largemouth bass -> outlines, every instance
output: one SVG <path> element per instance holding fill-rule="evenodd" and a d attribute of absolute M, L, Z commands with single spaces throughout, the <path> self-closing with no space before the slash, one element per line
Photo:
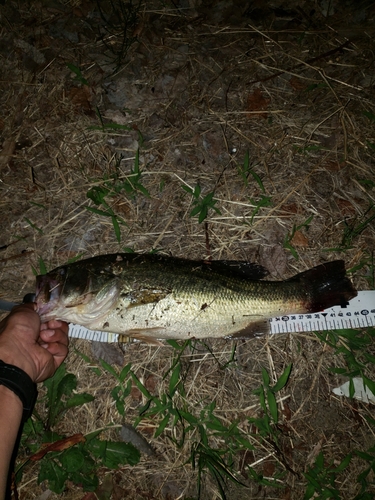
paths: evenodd
<path fill-rule="evenodd" d="M 98 256 L 59 267 L 45 275 L 37 277 L 36 301 L 42 321 L 57 319 L 82 325 L 90 329 L 123 334 L 128 337 L 162 339 L 216 338 L 221 337 L 249 337 L 269 331 L 268 318 L 286 314 L 316 312 L 335 305 L 344 305 L 357 294 L 351 282 L 345 275 L 344 261 L 339 260 L 320 265 L 284 281 L 266 281 L 261 279 L 268 273 L 263 267 L 245 262 L 229 261 L 195 261 L 150 254 L 133 254 L 129 253 Z"/>

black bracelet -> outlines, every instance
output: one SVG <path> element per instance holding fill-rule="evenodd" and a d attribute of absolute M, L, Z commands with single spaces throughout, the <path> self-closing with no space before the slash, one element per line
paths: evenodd
<path fill-rule="evenodd" d="M 21 400 L 23 404 L 23 417 L 22 421 L 25 422 L 32 414 L 35 403 L 38 395 L 37 386 L 26 372 L 19 368 L 13 365 L 5 363 L 0 359 L 0 385 L 3 385 L 14 392 Z"/>

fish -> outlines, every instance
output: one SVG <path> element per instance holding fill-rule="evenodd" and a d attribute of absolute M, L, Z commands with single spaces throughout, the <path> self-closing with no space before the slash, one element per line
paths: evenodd
<path fill-rule="evenodd" d="M 36 298 L 37 310 L 43 322 L 56 319 L 81 325 L 89 329 L 110 332 L 137 339 L 176 339 L 229 338 L 248 338 L 269 332 L 269 319 L 280 315 L 317 312 L 336 305 L 345 306 L 357 293 L 350 279 L 346 276 L 345 263 L 341 260 L 330 261 L 281 281 L 264 280 L 268 270 L 257 264 L 241 261 L 200 261 L 154 254 L 126 253 L 117 253 L 96 256 L 58 267 L 46 274 L 38 276 L 36 282 Z"/>

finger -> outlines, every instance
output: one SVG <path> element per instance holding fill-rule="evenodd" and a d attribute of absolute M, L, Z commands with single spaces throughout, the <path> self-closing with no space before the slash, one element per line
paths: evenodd
<path fill-rule="evenodd" d="M 69 327 L 68 323 L 58 320 L 51 320 L 49 321 L 41 324 L 40 329 L 40 330 L 53 329 L 61 329 L 67 333 L 68 333 L 69 329 Z"/>
<path fill-rule="evenodd" d="M 55 342 L 51 343 L 41 344 L 41 347 L 45 348 L 55 359 L 56 360 L 61 359 L 61 362 L 65 359 L 68 353 L 68 349 L 67 345 L 62 344 Z"/>
<path fill-rule="evenodd" d="M 54 319 L 47 322 L 48 328 L 53 329 L 60 329 L 66 332 L 67 333 L 69 329 L 69 325 L 65 321 L 57 320 Z"/>
<path fill-rule="evenodd" d="M 69 338 L 67 334 L 68 333 L 61 329 L 47 329 L 45 330 L 40 331 L 40 339 L 45 342 L 48 343 L 56 342 L 61 343 L 67 346 L 69 342 Z"/>
<path fill-rule="evenodd" d="M 39 333 L 40 327 L 40 319 L 39 315 L 35 312 L 33 302 L 28 304 L 22 304 L 13 308 L 8 317 L 5 318 L 4 323 L 4 328 L 8 329 L 14 333 L 21 334 L 30 335 L 34 336 L 35 334 Z"/>

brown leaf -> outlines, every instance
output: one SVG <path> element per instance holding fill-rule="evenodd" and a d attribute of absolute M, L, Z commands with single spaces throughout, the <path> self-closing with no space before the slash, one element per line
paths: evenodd
<path fill-rule="evenodd" d="M 113 488 L 112 496 L 112 500 L 123 500 L 128 497 L 129 493 L 128 491 L 119 486 L 120 485 L 115 484 Z"/>
<path fill-rule="evenodd" d="M 347 200 L 343 199 L 339 198 L 341 199 L 337 199 L 336 202 L 343 216 L 344 215 L 351 215 L 355 214 L 356 211 L 355 208 L 351 202 Z"/>
<path fill-rule="evenodd" d="M 270 102 L 270 99 L 264 97 L 260 89 L 256 88 L 253 93 L 249 93 L 247 100 L 247 110 L 249 113 L 247 114 L 248 118 L 256 118 L 261 117 L 266 119 L 268 115 L 264 110 L 267 109 Z"/>
<path fill-rule="evenodd" d="M 90 88 L 86 85 L 80 87 L 73 87 L 69 92 L 68 96 L 73 104 L 77 112 L 81 111 L 87 114 L 91 114 L 92 112 L 91 101 L 92 103 L 92 92 Z"/>
<path fill-rule="evenodd" d="M 158 377 L 152 374 L 151 374 L 146 377 L 145 384 L 144 384 L 146 388 L 151 394 L 155 394 L 156 389 L 158 382 Z"/>
<path fill-rule="evenodd" d="M 8 138 L 6 139 L 5 139 L 2 145 L 2 150 L 0 153 L 0 170 L 6 167 L 10 161 L 15 150 L 16 142 L 14 138 Z"/>
<path fill-rule="evenodd" d="M 289 81 L 289 83 L 294 90 L 299 91 L 305 90 L 307 87 L 303 80 L 295 76 L 292 76 Z"/>
<path fill-rule="evenodd" d="M 341 170 L 346 164 L 346 162 L 345 161 L 339 162 L 336 160 L 327 160 L 323 165 L 323 167 L 327 170 L 331 172 L 337 172 Z"/>
<path fill-rule="evenodd" d="M 130 395 L 133 401 L 139 403 L 142 399 L 142 394 L 140 390 L 134 384 L 131 389 Z"/>
<path fill-rule="evenodd" d="M 97 500 L 97 498 L 94 492 L 89 492 L 84 495 L 81 500 Z"/>
<path fill-rule="evenodd" d="M 78 433 L 63 439 L 62 439 L 50 444 L 46 443 L 41 450 L 30 457 L 30 460 L 35 461 L 41 460 L 48 452 L 55 451 L 62 451 L 68 449 L 76 444 L 81 442 L 85 442 L 85 438 L 82 433 Z"/>
<path fill-rule="evenodd" d="M 148 424 L 143 421 L 144 422 L 140 423 L 138 427 L 141 432 L 142 430 L 142 434 L 146 434 L 147 436 L 152 437 L 155 431 L 156 425 L 152 424 Z M 149 418 L 152 420 L 152 417 Z"/>
<path fill-rule="evenodd" d="M 275 464 L 273 460 L 269 459 L 268 459 L 263 462 L 263 475 L 267 477 L 272 477 L 275 471 Z"/>
<path fill-rule="evenodd" d="M 110 500 L 111 498 L 112 493 L 113 489 L 113 475 L 111 474 L 107 474 L 104 478 L 102 482 L 98 487 L 95 492 L 96 496 L 96 500 Z"/>
<path fill-rule="evenodd" d="M 271 244 L 266 246 L 261 246 L 259 250 L 259 264 L 267 268 L 272 276 L 280 278 L 284 276 L 286 271 L 286 255 L 285 250 L 282 245 L 278 244 Z"/>
<path fill-rule="evenodd" d="M 309 241 L 307 237 L 301 232 L 297 230 L 294 234 L 290 241 L 290 242 L 292 245 L 293 246 L 305 248 L 308 247 L 309 243 Z"/>
<path fill-rule="evenodd" d="M 280 210 L 281 210 L 290 214 L 298 214 L 299 212 L 299 206 L 295 203 L 287 203 L 289 204 L 284 204 L 280 206 Z"/>
<path fill-rule="evenodd" d="M 253 451 L 249 450 L 243 450 L 239 452 L 239 468 L 240 472 L 243 477 L 247 478 L 247 466 L 252 464 L 253 463 L 255 459 Z"/>
<path fill-rule="evenodd" d="M 289 486 L 285 488 L 282 498 L 282 500 L 291 500 L 291 489 Z"/>
<path fill-rule="evenodd" d="M 291 419 L 292 413 L 290 408 L 288 404 L 288 403 L 285 402 L 284 405 L 284 407 L 282 411 L 286 419 L 287 420 L 289 421 Z"/>

